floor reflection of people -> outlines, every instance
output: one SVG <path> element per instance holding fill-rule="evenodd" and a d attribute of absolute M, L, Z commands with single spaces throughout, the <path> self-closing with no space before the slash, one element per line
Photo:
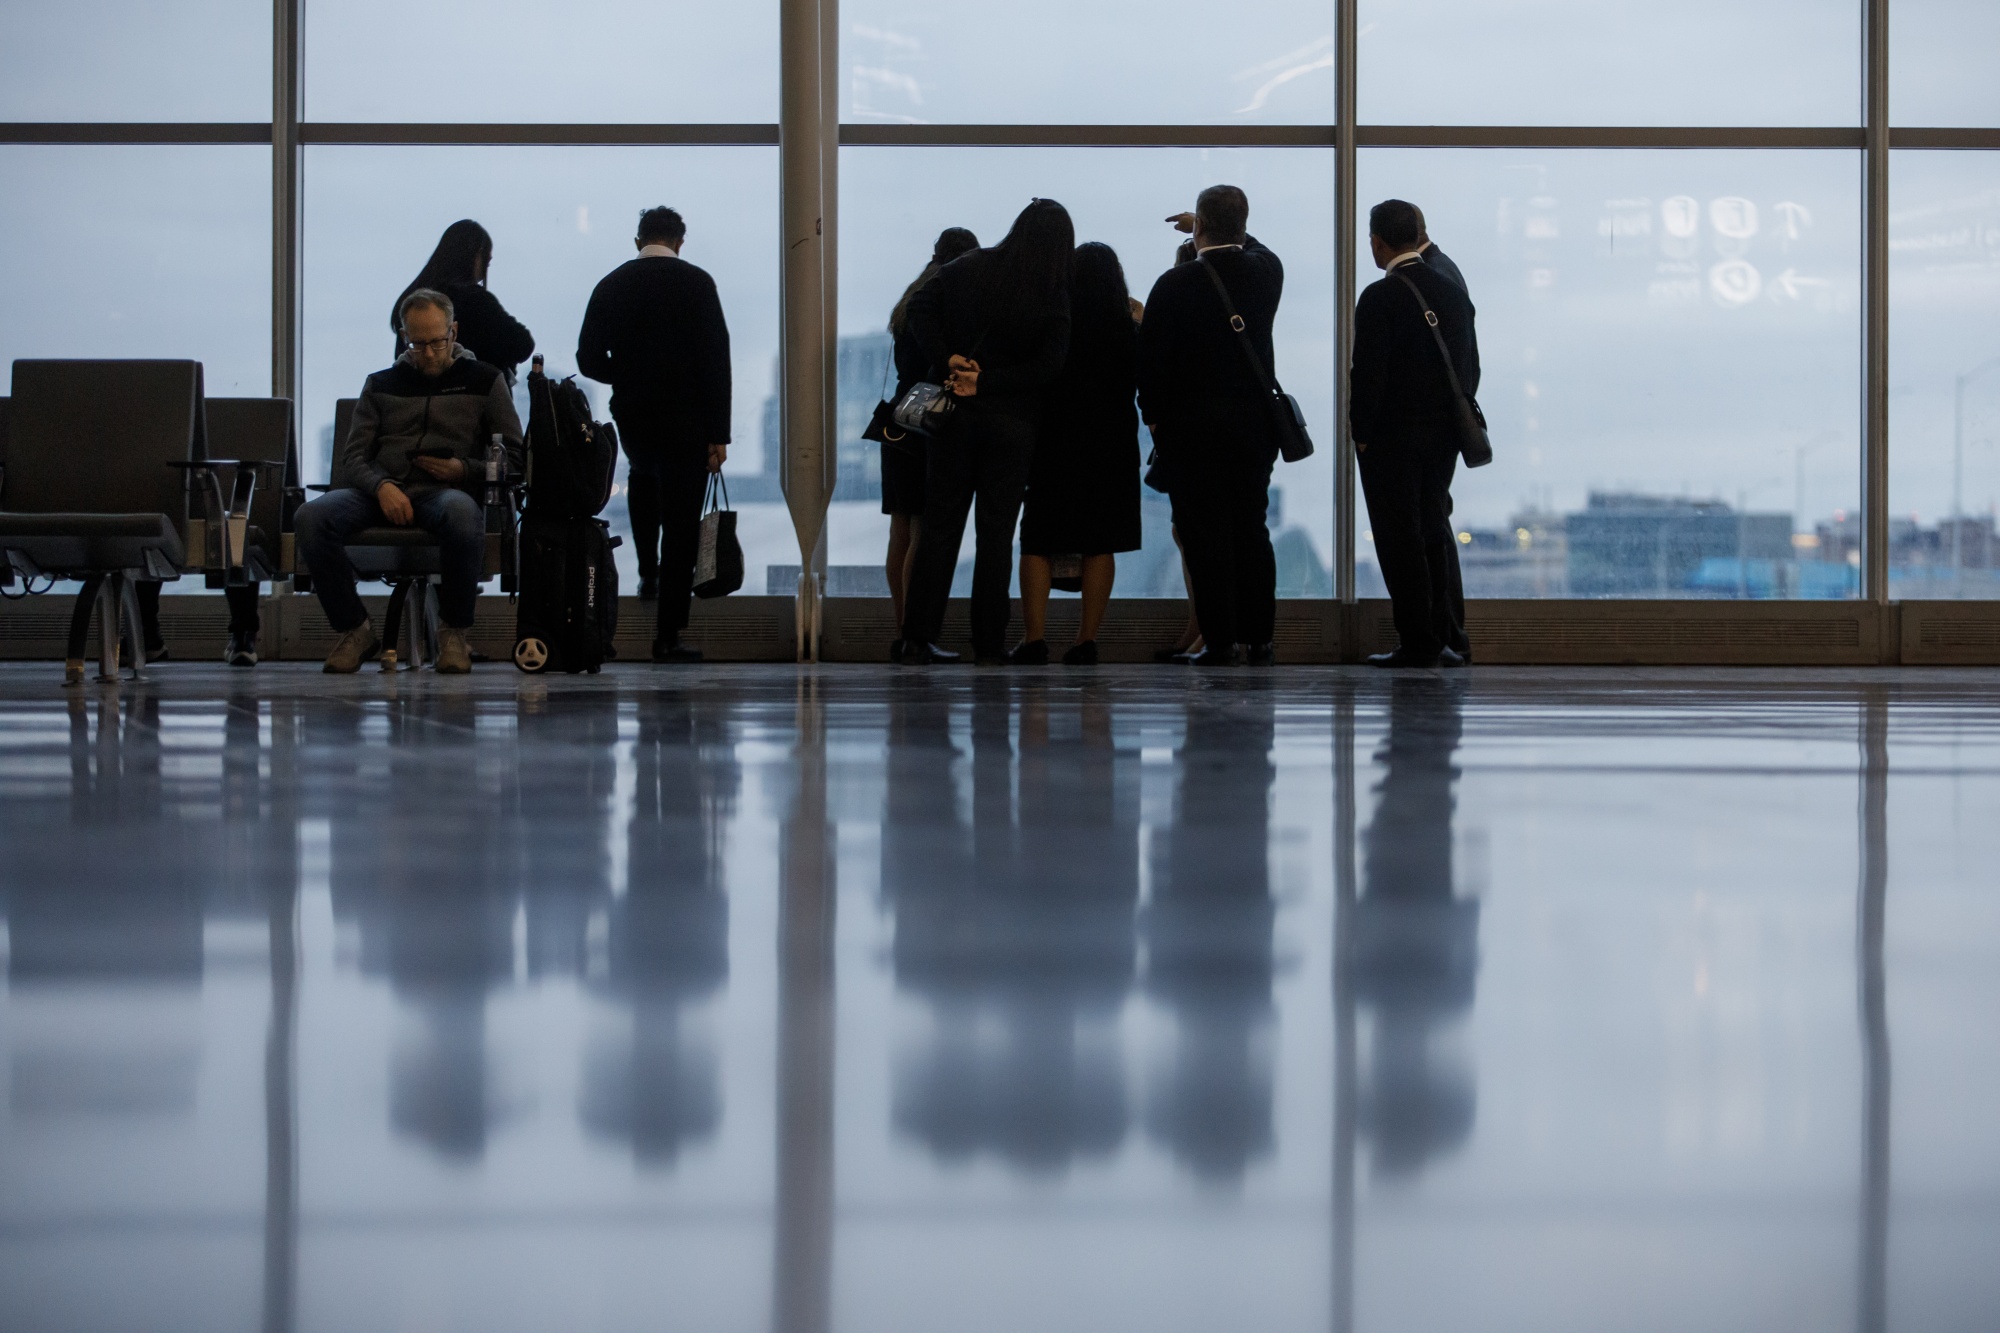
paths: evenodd
<path fill-rule="evenodd" d="M 896 1066 L 894 1112 L 896 1128 L 948 1159 L 990 1153 L 1023 1171 L 1057 1172 L 1079 1157 L 1111 1152 L 1124 1139 L 1130 1115 L 1111 1021 L 1133 981 L 1136 951 L 1138 755 L 1113 746 L 1111 704 L 1102 690 L 1051 694 L 1041 685 L 988 676 L 972 684 L 969 764 L 956 768 L 949 707 L 914 693 L 892 736 L 883 847 L 883 889 L 896 911 L 894 958 L 898 984 L 930 1002 L 932 1022 L 923 1039 Z"/>
<path fill-rule="evenodd" d="M 1147 987 L 1174 1015 L 1178 1035 L 1171 1058 L 1150 1089 L 1147 1130 L 1197 1176 L 1219 1182 L 1239 1180 L 1250 1162 L 1273 1149 L 1273 1075 L 1268 1041 L 1272 1000 L 1274 907 L 1270 891 L 1268 855 L 1270 804 L 1275 772 L 1270 753 L 1274 730 L 1274 699 L 1260 690 L 1221 700 L 1203 695 L 1187 704 L 1184 743 L 1175 757 L 1175 798 L 1170 822 L 1152 835 Z"/>
<path fill-rule="evenodd" d="M 739 791 L 740 770 L 722 724 L 672 694 L 641 699 L 633 755 L 635 789 L 626 838 L 627 891 L 608 907 L 607 958 L 600 989 L 630 1009 L 629 1028 L 598 1032 L 586 1048 L 580 1116 L 590 1133 L 629 1144 L 641 1164 L 672 1164 L 684 1147 L 713 1135 L 720 1121 L 719 1081 L 714 1051 L 689 1035 L 686 1008 L 723 987 L 728 972 L 728 911 L 721 840 Z"/>
<path fill-rule="evenodd" d="M 1362 1124 L 1371 1145 L 1373 1170 L 1385 1176 L 1408 1175 L 1465 1140 L 1474 1120 L 1475 1096 L 1470 1067 L 1440 1040 L 1445 1028 L 1472 1006 L 1477 962 L 1478 902 L 1457 895 L 1453 862 L 1454 758 L 1462 730 L 1459 687 L 1427 676 L 1392 682 L 1387 735 L 1375 757 L 1382 771 L 1372 820 L 1364 835 L 1362 892 L 1354 914 L 1355 998 L 1374 1018 L 1370 1065 L 1362 1092 Z"/>
<path fill-rule="evenodd" d="M 486 992 L 514 976 L 514 920 L 521 831 L 511 827 L 516 789 L 511 747 L 452 744 L 442 738 L 478 736 L 478 711 L 471 695 L 416 695 L 390 701 L 385 754 L 361 726 L 345 741 L 359 755 L 352 783 L 330 809 L 328 847 L 334 916 L 360 926 L 360 968 L 369 975 L 384 975 L 415 1021 L 396 1046 L 390 1067 L 390 1124 L 453 1159 L 479 1159 L 501 1104 L 486 1054 Z M 533 798 L 561 802 L 565 772 L 554 764 L 535 774 Z"/>

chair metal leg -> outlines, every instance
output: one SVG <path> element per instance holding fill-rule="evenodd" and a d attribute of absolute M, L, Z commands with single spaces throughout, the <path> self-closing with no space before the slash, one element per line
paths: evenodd
<path fill-rule="evenodd" d="M 381 637 L 383 647 L 380 659 L 380 669 L 385 672 L 392 672 L 398 669 L 398 650 L 409 581 L 399 580 L 390 584 L 391 590 Z"/>
<path fill-rule="evenodd" d="M 118 682 L 123 606 L 121 587 L 125 579 L 123 573 L 111 573 L 100 587 L 97 601 L 99 653 L 99 671 L 97 679 L 101 684 Z"/>
<path fill-rule="evenodd" d="M 144 671 L 145 659 L 144 632 L 136 592 L 136 584 L 131 578 L 121 575 L 116 578 L 122 625 L 121 642 L 130 648 L 133 679 L 140 682 L 147 679 Z"/>
<path fill-rule="evenodd" d="M 106 576 L 98 574 L 85 577 L 74 604 L 66 650 L 65 667 L 65 685 L 74 685 L 83 683 L 89 630 L 93 610 L 99 600 L 99 594 Z"/>
<path fill-rule="evenodd" d="M 423 644 L 422 651 L 424 661 L 434 667 L 438 654 L 439 620 L 439 604 L 437 584 L 426 578 L 420 583 L 421 613 L 413 625 L 413 632 L 421 627 Z"/>

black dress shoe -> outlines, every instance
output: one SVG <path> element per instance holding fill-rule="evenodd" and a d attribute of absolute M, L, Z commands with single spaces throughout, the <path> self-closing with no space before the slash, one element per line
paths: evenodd
<path fill-rule="evenodd" d="M 901 661 L 904 665 L 916 666 L 958 663 L 962 654 L 941 648 L 936 644 L 913 640 L 903 642 Z"/>
<path fill-rule="evenodd" d="M 901 663 L 905 642 L 901 637 L 893 639 L 889 648 L 889 662 L 894 663 Z"/>
<path fill-rule="evenodd" d="M 658 597 L 658 577 L 642 577 L 639 582 L 636 596 L 643 601 L 656 601 Z"/>
<path fill-rule="evenodd" d="M 656 642 L 652 647 L 652 662 L 659 664 L 691 664 L 703 662 L 703 653 L 698 649 L 677 643 Z"/>
<path fill-rule="evenodd" d="M 1370 655 L 1366 660 L 1368 665 L 1379 668 L 1392 669 L 1412 668 L 1417 669 L 1430 669 L 1440 666 L 1440 656 L 1436 654 L 1423 654 L 1399 648 L 1392 652 Z"/>
<path fill-rule="evenodd" d="M 1044 639 L 1022 642 L 1006 655 L 1007 664 L 1022 666 L 1046 666 L 1050 661 L 1048 646 Z"/>
<path fill-rule="evenodd" d="M 1167 647 L 1154 650 L 1153 661 L 1161 663 L 1173 663 L 1184 664 L 1191 653 L 1189 649 L 1178 647 Z"/>
<path fill-rule="evenodd" d="M 1256 667 L 1275 666 L 1275 645 L 1271 643 L 1250 646 L 1245 649 L 1245 660 L 1247 665 Z"/>
<path fill-rule="evenodd" d="M 1440 651 L 1439 658 L 1439 666 L 1446 668 L 1462 668 L 1470 665 L 1469 652 L 1463 652 L 1447 647 Z"/>
<path fill-rule="evenodd" d="M 1066 666 L 1094 666 L 1099 664 L 1100 658 L 1097 642 L 1093 640 L 1079 641 L 1064 653 L 1062 661 Z"/>
<path fill-rule="evenodd" d="M 1209 647 L 1188 656 L 1187 660 L 1190 665 L 1197 667 L 1227 667 L 1239 665 L 1241 658 L 1236 646 L 1231 644 L 1228 648 Z"/>

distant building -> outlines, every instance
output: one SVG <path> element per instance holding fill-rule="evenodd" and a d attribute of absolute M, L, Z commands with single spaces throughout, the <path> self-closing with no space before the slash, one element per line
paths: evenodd
<path fill-rule="evenodd" d="M 835 430 L 838 455 L 838 478 L 833 499 L 837 501 L 868 501 L 881 499 L 880 444 L 861 438 L 879 400 L 894 390 L 893 343 L 887 331 L 839 338 L 837 350 L 837 402 Z M 783 448 L 777 383 L 781 366 L 773 362 L 773 391 L 763 402 L 761 418 L 762 472 L 743 474 L 744 494 L 736 494 L 737 476 L 732 474 L 732 499 L 743 502 L 783 500 L 778 478 Z"/>
<path fill-rule="evenodd" d="M 1793 520 L 1789 514 L 1740 512 L 1720 500 L 1696 500 L 1629 493 L 1592 492 L 1583 511 L 1568 515 L 1564 521 L 1569 595 L 1579 597 L 1760 596 L 1786 595 L 1778 567 L 1794 561 Z"/>

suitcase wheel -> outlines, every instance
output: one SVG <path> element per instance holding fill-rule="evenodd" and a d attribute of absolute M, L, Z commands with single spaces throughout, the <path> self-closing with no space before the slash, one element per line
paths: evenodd
<path fill-rule="evenodd" d="M 550 655 L 547 644 L 539 638 L 528 637 L 517 640 L 513 652 L 514 663 L 522 672 L 539 673 L 547 670 Z"/>

